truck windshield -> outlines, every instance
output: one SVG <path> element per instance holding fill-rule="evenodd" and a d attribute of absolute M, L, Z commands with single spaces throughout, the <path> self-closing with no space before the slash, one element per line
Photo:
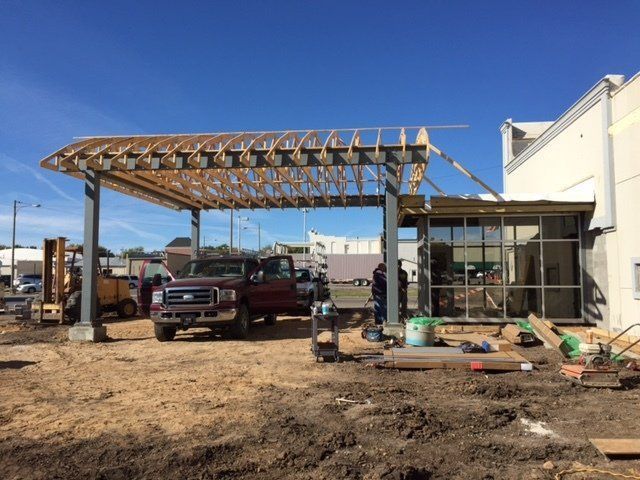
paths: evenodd
<path fill-rule="evenodd" d="M 213 259 L 209 260 L 201 260 L 188 262 L 180 273 L 180 278 L 192 278 L 215 277 L 243 277 L 245 274 L 245 264 L 243 260 L 225 259 Z"/>

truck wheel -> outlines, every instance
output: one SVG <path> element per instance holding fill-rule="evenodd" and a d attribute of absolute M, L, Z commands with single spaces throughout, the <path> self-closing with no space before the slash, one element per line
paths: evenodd
<path fill-rule="evenodd" d="M 264 321 L 265 325 L 267 325 L 271 326 L 276 324 L 277 318 L 276 314 L 269 314 L 264 317 Z"/>
<path fill-rule="evenodd" d="M 237 339 L 245 339 L 248 337 L 250 320 L 249 313 L 248 309 L 246 305 L 242 304 L 238 310 L 234 322 L 233 326 L 231 328 L 231 334 L 232 338 Z"/>
<path fill-rule="evenodd" d="M 175 338 L 176 332 L 176 327 L 170 327 L 154 324 L 154 329 L 155 335 L 157 340 L 161 342 L 171 341 Z"/>
<path fill-rule="evenodd" d="M 137 312 L 137 304 L 132 298 L 128 298 L 120 301 L 117 306 L 117 311 L 118 317 L 123 319 L 126 318 L 130 318 L 135 316 Z"/>
<path fill-rule="evenodd" d="M 360 286 L 360 281 L 359 279 L 355 279 L 354 281 L 353 279 L 353 285 L 356 286 Z"/>
<path fill-rule="evenodd" d="M 366 287 L 367 286 L 369 285 L 369 281 L 367 279 L 363 279 L 361 283 L 361 285 Z"/>

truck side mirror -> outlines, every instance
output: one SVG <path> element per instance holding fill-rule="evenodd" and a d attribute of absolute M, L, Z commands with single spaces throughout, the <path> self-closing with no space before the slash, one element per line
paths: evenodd
<path fill-rule="evenodd" d="M 154 275 L 152 279 L 152 286 L 161 286 L 162 284 L 162 278 L 161 274 L 158 273 Z"/>
<path fill-rule="evenodd" d="M 265 283 L 264 275 L 264 271 L 260 270 L 258 272 L 254 273 L 251 277 L 251 282 L 255 284 L 258 284 Z"/>

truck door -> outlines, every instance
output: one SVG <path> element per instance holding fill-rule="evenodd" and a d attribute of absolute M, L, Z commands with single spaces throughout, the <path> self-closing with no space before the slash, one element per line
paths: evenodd
<path fill-rule="evenodd" d="M 150 260 L 145 260 L 142 265 L 139 273 L 138 304 L 140 311 L 146 315 L 148 315 L 150 308 L 152 292 L 156 290 L 161 289 L 163 285 L 173 280 L 174 276 L 163 261 L 158 259 L 152 259 Z"/>
<path fill-rule="evenodd" d="M 293 262 L 291 258 L 286 256 L 280 257 L 270 257 L 263 262 L 260 268 L 264 275 L 264 282 L 256 285 L 254 285 L 250 301 L 253 309 L 261 313 L 281 313 L 292 312 L 297 308 L 295 272 Z"/>

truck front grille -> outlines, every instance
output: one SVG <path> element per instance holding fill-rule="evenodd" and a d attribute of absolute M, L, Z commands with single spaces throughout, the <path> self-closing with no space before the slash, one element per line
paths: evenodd
<path fill-rule="evenodd" d="M 195 306 L 214 305 L 218 303 L 218 288 L 196 287 L 176 287 L 174 288 L 167 288 L 165 291 L 165 302 L 168 307 L 175 306 Z"/>

